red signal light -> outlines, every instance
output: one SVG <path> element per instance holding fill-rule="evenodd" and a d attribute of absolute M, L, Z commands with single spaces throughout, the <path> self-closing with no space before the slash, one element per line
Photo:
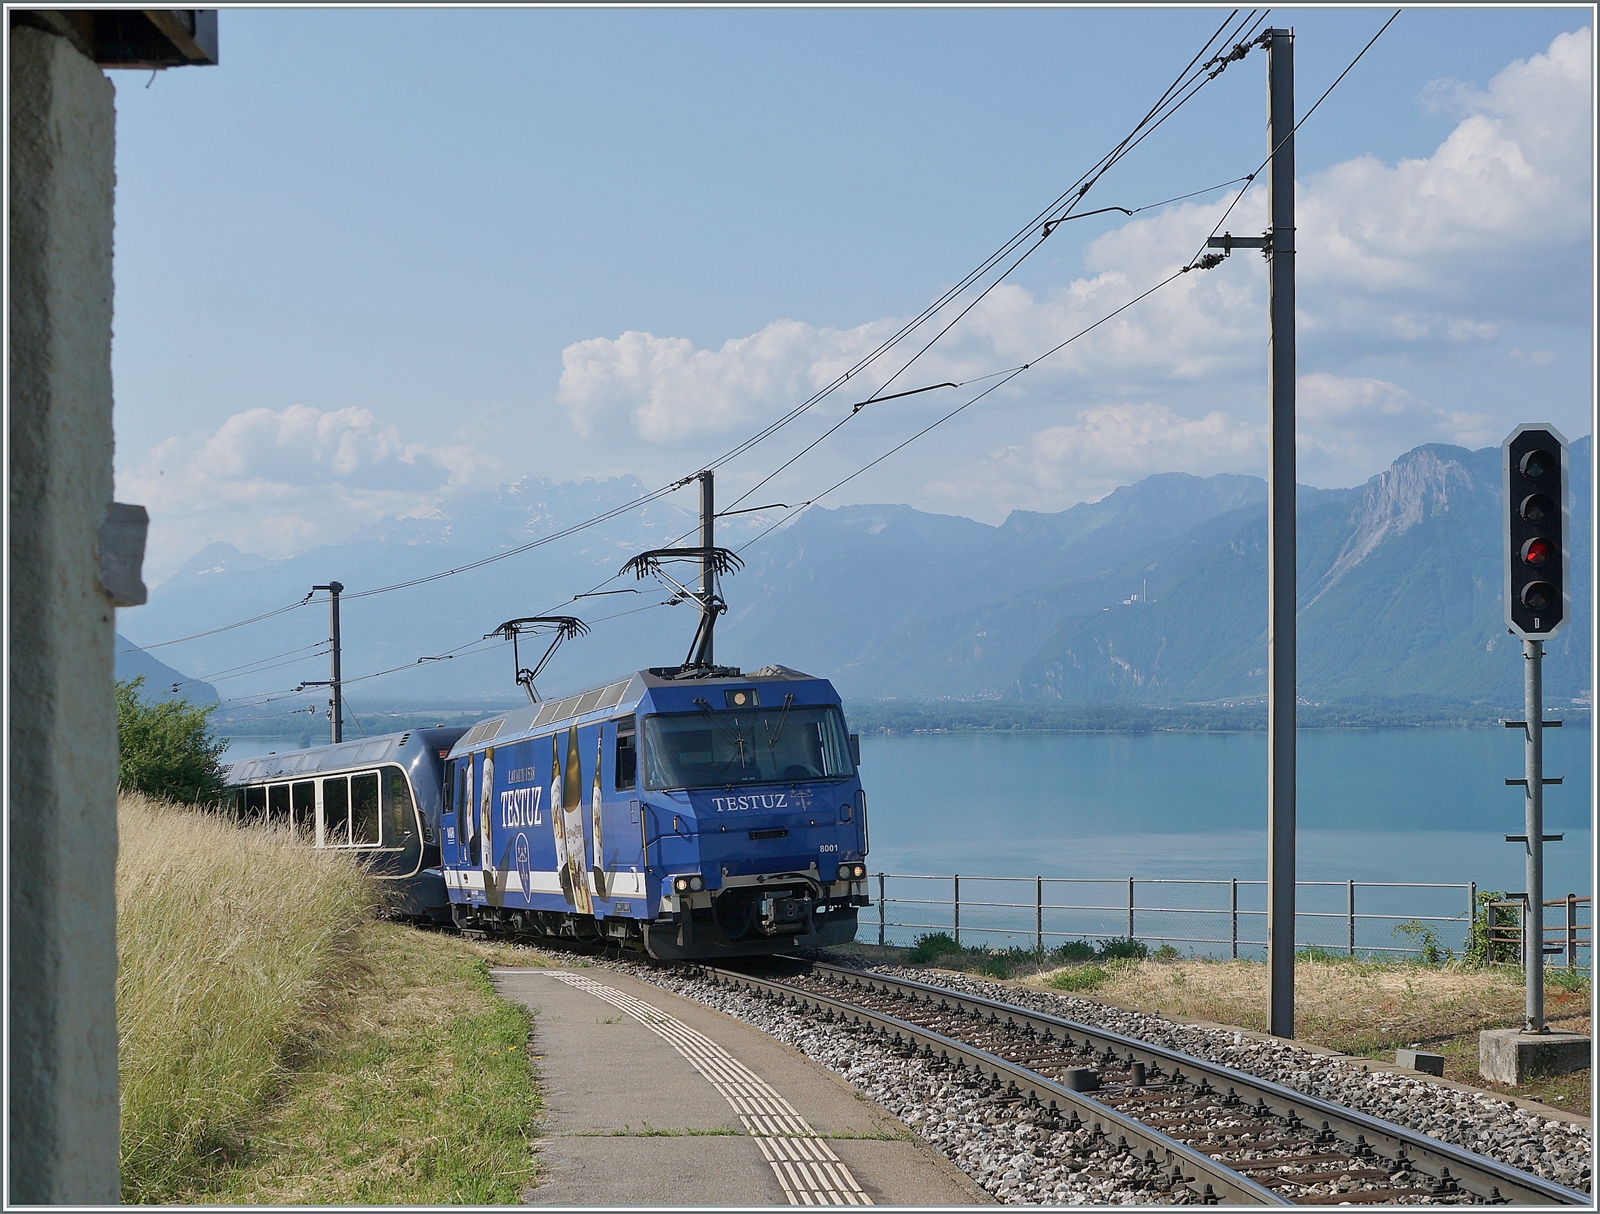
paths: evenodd
<path fill-rule="evenodd" d="M 1545 565 L 1554 553 L 1554 546 L 1548 539 L 1537 537 L 1527 541 L 1523 546 L 1521 552 L 1521 560 L 1529 566 L 1538 567 Z"/>

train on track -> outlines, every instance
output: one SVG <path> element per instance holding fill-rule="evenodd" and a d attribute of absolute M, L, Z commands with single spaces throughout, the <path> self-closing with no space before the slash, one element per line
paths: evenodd
<path fill-rule="evenodd" d="M 356 850 L 390 891 L 393 914 L 453 923 L 465 933 L 612 943 L 663 959 L 714 959 L 844 943 L 854 938 L 859 908 L 867 906 L 867 805 L 858 774 L 860 742 L 847 729 L 839 696 L 829 681 L 775 665 L 748 674 L 713 662 L 713 625 L 726 608 L 717 578 L 740 567 L 738 555 L 712 543 L 712 472 L 701 480 L 701 546 L 647 550 L 628 561 L 621 572 L 656 577 L 677 601 L 693 601 L 701 618 L 686 660 L 677 667 L 651 668 L 559 700 L 541 700 L 534 683 L 562 641 L 588 633 L 584 622 L 568 615 L 510 619 L 488 634 L 510 640 L 515 678 L 530 704 L 462 730 L 422 730 L 239 761 L 226 772 L 235 811 L 243 820 L 285 824 L 317 847 Z M 550 643 L 533 669 L 522 668 L 518 642 L 541 635 Z M 682 562 L 699 568 L 698 591 L 667 572 Z"/>
<path fill-rule="evenodd" d="M 866 905 L 867 805 L 858 773 L 859 743 L 847 730 L 838 695 L 829 681 L 773 665 L 748 675 L 730 667 L 651 669 L 561 700 L 540 701 L 465 729 L 426 729 L 238 761 L 226 773 L 235 811 L 244 818 L 292 827 L 315 847 L 353 850 L 390 891 L 392 913 L 454 924 L 467 933 L 616 943 L 664 959 L 731 957 L 842 943 L 855 938 L 858 909 Z"/>

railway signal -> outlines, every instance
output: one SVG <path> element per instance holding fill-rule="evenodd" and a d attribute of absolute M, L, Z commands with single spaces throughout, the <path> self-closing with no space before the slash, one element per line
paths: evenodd
<path fill-rule="evenodd" d="M 1546 639 L 1561 629 L 1570 614 L 1566 578 L 1567 505 L 1566 501 L 1567 443 L 1557 430 L 1547 425 L 1521 425 L 1502 443 L 1505 522 L 1505 616 L 1508 629 L 1526 641 Z"/>
<path fill-rule="evenodd" d="M 1505 838 L 1524 844 L 1527 907 L 1523 917 L 1523 959 L 1526 985 L 1524 1032 L 1545 1033 L 1543 997 L 1543 950 L 1544 842 L 1561 840 L 1561 836 L 1543 834 L 1543 789 L 1562 780 L 1543 776 L 1543 730 L 1562 723 L 1543 719 L 1542 668 L 1544 640 L 1561 629 L 1570 614 L 1566 580 L 1567 507 L 1566 503 L 1567 443 L 1554 426 L 1524 423 L 1503 441 L 1505 613 L 1508 630 L 1522 638 L 1524 663 L 1524 720 L 1504 722 L 1508 728 L 1522 728 L 1525 736 L 1525 777 L 1505 781 L 1525 789 L 1525 833 Z"/>

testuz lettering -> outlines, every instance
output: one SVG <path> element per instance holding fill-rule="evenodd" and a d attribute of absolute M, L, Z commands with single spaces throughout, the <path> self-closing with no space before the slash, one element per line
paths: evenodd
<path fill-rule="evenodd" d="M 789 808 L 787 792 L 735 796 L 715 796 L 710 799 L 716 812 L 735 812 L 759 809 L 772 810 Z"/>

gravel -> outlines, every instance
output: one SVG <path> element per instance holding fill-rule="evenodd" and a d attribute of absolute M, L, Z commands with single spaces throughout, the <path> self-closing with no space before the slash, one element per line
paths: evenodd
<path fill-rule="evenodd" d="M 1020 1106 L 1011 1106 L 953 1072 L 895 1052 L 867 1029 L 830 1024 L 670 968 L 597 958 L 589 964 L 625 973 L 718 1009 L 789 1044 L 843 1078 L 910 1126 L 999 1201 L 1014 1204 L 1191 1204 L 1198 1199 L 1184 1187 L 1169 1192 L 1163 1179 L 1136 1157 L 1095 1136 L 1088 1124 L 1074 1132 Z M 943 973 L 879 965 L 869 969 L 1062 1016 L 1204 1058 L 1357 1109 L 1586 1192 L 1591 1186 L 1591 1139 L 1584 1126 L 1547 1119 L 1489 1095 L 1459 1091 L 1385 1072 L 1368 1072 L 1346 1060 L 1224 1030 L 1202 1028 L 1076 998 Z M 573 964 L 574 956 L 537 950 L 557 964 Z"/>
<path fill-rule="evenodd" d="M 1458 1090 L 1388 1072 L 1369 1071 L 1348 1059 L 1318 1054 L 1276 1041 L 1262 1041 L 1237 1032 L 1178 1024 L 1151 1014 L 1114 1008 L 1093 1001 L 955 975 L 889 966 L 866 967 L 886 976 L 905 978 L 1038 1010 L 1174 1049 L 1355 1109 L 1473 1151 L 1584 1192 L 1591 1191 L 1592 1133 L 1580 1124 L 1549 1119 L 1493 1095 Z"/>

